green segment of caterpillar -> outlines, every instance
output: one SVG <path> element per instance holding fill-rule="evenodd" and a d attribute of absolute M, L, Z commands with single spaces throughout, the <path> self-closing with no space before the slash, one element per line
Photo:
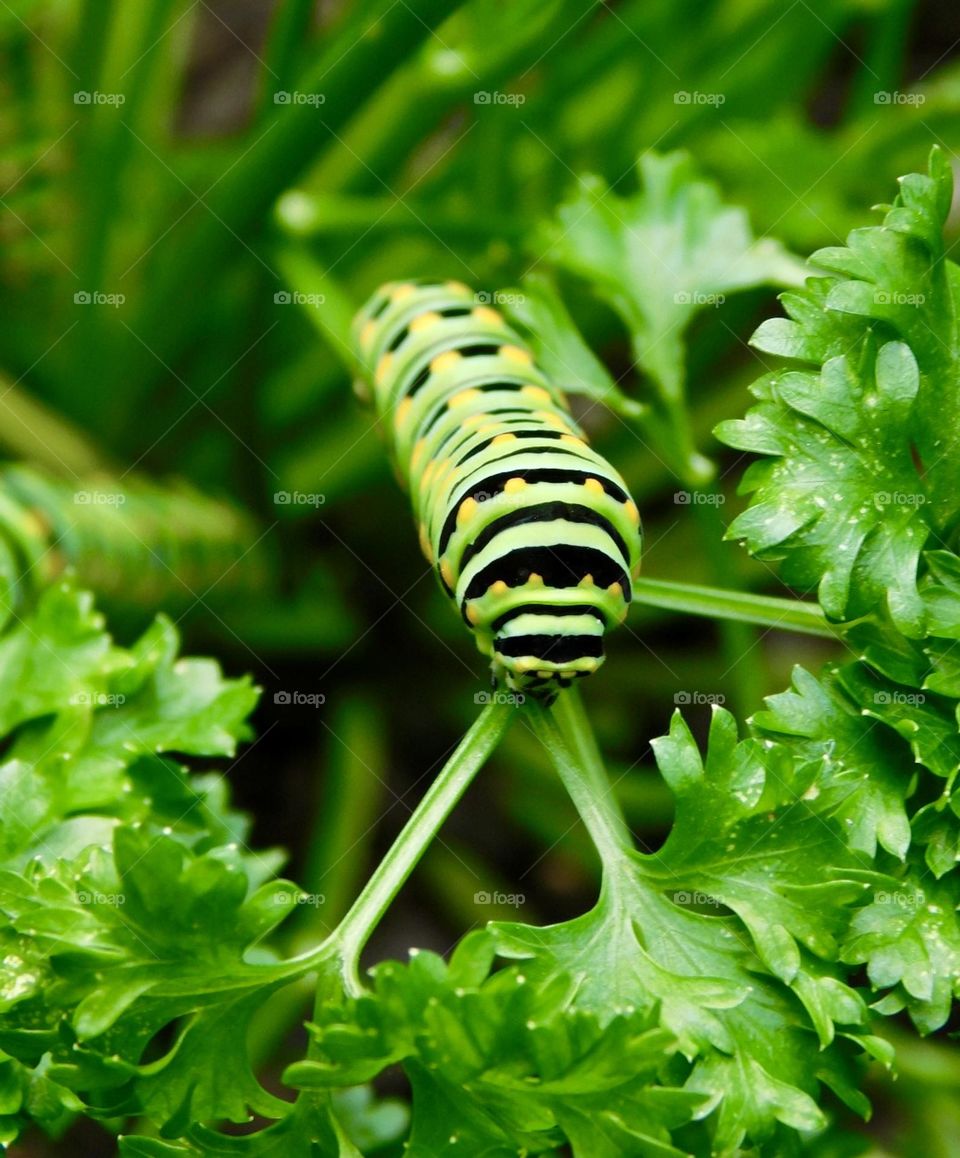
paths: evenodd
<path fill-rule="evenodd" d="M 641 538 L 638 510 L 618 472 L 588 444 L 561 391 L 537 366 L 530 350 L 499 313 L 460 282 L 397 282 L 379 288 L 355 320 L 354 340 L 376 410 L 386 429 L 392 457 L 412 499 L 422 551 L 476 639 L 479 650 L 492 659 L 494 678 L 514 690 L 548 700 L 561 688 L 595 671 L 604 660 L 603 633 L 625 617 L 640 562 Z"/>

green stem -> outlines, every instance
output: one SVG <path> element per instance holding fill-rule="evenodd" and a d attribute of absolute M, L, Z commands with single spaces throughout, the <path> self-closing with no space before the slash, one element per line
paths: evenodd
<path fill-rule="evenodd" d="M 576 693 L 572 689 L 560 694 L 554 709 L 547 709 L 534 702 L 525 708 L 534 731 L 544 745 L 596 848 L 606 877 L 613 880 L 633 852 L 632 837 L 613 794 L 588 720 Z"/>
<path fill-rule="evenodd" d="M 505 704 L 490 704 L 471 727 L 413 812 L 403 829 L 330 939 L 339 949 L 343 979 L 349 991 L 362 992 L 358 974 L 359 957 L 369 937 L 430 843 L 477 773 L 502 739 L 514 717 L 515 709 Z"/>
<path fill-rule="evenodd" d="M 667 610 L 717 619 L 747 623 L 826 638 L 839 639 L 838 631 L 829 624 L 818 604 L 796 600 L 640 577 L 633 585 L 634 602 Z"/>

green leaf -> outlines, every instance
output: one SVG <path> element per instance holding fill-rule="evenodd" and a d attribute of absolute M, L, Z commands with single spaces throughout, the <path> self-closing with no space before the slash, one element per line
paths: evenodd
<path fill-rule="evenodd" d="M 883 1012 L 890 1013 L 905 1008 L 921 1033 L 929 1033 L 941 1027 L 950 1015 L 952 999 L 960 994 L 960 923 L 957 912 L 960 901 L 960 887 L 956 878 L 935 882 L 914 867 L 909 874 L 893 888 L 877 891 L 872 903 L 855 914 L 843 958 L 852 963 L 865 964 L 871 981 L 876 987 L 891 989 L 883 1004 Z"/>
<path fill-rule="evenodd" d="M 785 580 L 803 589 L 816 585 L 825 612 L 840 621 L 887 609 L 898 630 L 916 639 L 924 634 L 929 609 L 917 589 L 922 548 L 931 536 L 944 536 L 960 509 L 960 432 L 942 415 L 955 413 L 960 396 L 954 317 L 958 270 L 944 255 L 941 231 L 951 199 L 951 174 L 942 153 L 934 149 L 928 174 L 907 176 L 882 225 L 852 232 L 846 246 L 818 251 L 811 262 L 834 276 L 809 281 L 804 291 L 782 297 L 789 318 L 768 320 L 754 335 L 753 344 L 766 353 L 813 365 L 766 374 L 752 389 L 760 402 L 744 419 L 722 423 L 716 434 L 731 446 L 765 456 L 744 475 L 742 490 L 752 495 L 751 504 L 731 525 L 728 535 L 742 539 L 761 558 L 782 560 Z"/>

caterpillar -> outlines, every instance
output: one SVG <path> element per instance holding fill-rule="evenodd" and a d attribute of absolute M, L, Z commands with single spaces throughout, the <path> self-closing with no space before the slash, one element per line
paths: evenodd
<path fill-rule="evenodd" d="M 574 680 L 594 672 L 604 660 L 604 632 L 626 616 L 639 566 L 641 539 L 639 512 L 618 472 L 588 445 L 559 388 L 537 366 L 530 350 L 498 311 L 460 282 L 403 282 L 388 283 L 375 292 L 354 321 L 353 339 L 363 378 L 357 388 L 375 403 L 399 477 L 411 495 L 422 551 L 483 653 L 492 659 L 494 681 L 547 702 Z"/>

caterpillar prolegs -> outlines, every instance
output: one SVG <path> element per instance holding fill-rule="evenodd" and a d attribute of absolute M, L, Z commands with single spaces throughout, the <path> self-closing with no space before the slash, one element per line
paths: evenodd
<path fill-rule="evenodd" d="M 641 537 L 638 511 L 620 475 L 584 439 L 559 388 L 540 371 L 530 350 L 499 313 L 461 283 L 396 282 L 379 288 L 354 321 L 354 342 L 399 471 L 411 494 L 422 550 L 485 655 L 492 657 L 494 675 L 511 689 L 547 699 L 574 680 L 594 672 L 603 661 L 603 633 L 625 617 L 640 559 Z"/>

